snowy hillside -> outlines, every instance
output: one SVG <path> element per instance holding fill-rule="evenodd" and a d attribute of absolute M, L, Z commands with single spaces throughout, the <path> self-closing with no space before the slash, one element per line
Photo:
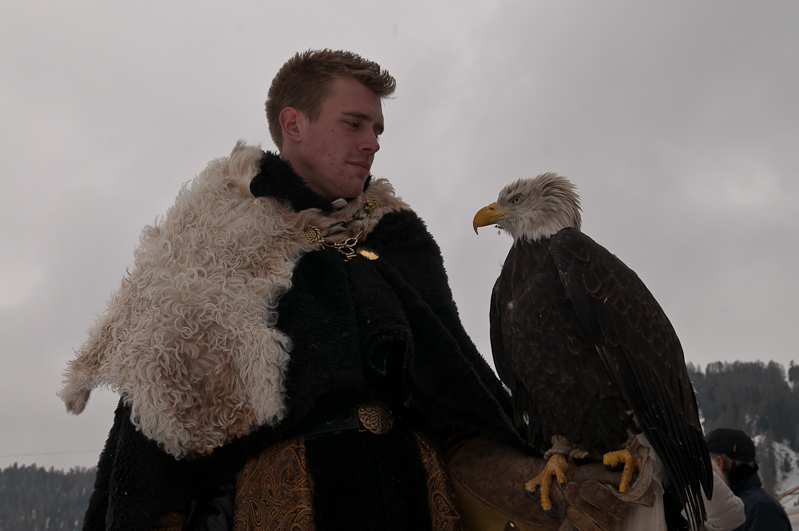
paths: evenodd
<path fill-rule="evenodd" d="M 765 435 L 758 435 L 754 439 L 757 449 L 758 459 L 761 463 L 761 477 L 767 470 L 762 470 L 765 466 L 769 455 L 773 458 L 774 472 L 776 472 L 773 493 L 777 495 L 784 493 L 795 487 L 799 486 L 799 454 L 793 450 L 786 444 L 768 440 Z M 788 513 L 795 512 L 798 514 L 789 515 L 795 530 L 799 531 L 799 489 L 791 494 L 779 499 Z"/>
<path fill-rule="evenodd" d="M 799 455 L 785 444 L 777 443 L 773 443 L 774 451 L 775 463 L 777 470 L 777 480 L 775 490 L 776 495 L 784 493 L 793 488 L 799 486 Z M 779 499 L 788 513 L 796 513 L 789 516 L 794 527 L 794 529 L 799 530 L 799 489 L 791 494 Z"/>

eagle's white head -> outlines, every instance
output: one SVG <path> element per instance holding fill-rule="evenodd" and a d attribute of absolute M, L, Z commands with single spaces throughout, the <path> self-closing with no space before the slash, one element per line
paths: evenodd
<path fill-rule="evenodd" d="M 581 214 L 580 199 L 575 186 L 567 178 L 548 171 L 533 178 L 520 179 L 503 188 L 496 202 L 480 210 L 474 217 L 473 226 L 476 233 L 478 227 L 494 224 L 511 235 L 515 241 L 522 239 L 533 241 L 552 236 L 563 228 L 581 229 Z"/>

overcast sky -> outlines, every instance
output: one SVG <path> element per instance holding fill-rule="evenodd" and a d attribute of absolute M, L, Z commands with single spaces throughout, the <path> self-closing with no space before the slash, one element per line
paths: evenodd
<path fill-rule="evenodd" d="M 95 465 L 110 425 L 117 395 L 96 391 L 83 414 L 69 417 L 57 395 L 63 369 L 124 274 L 141 231 L 172 204 L 181 184 L 197 175 L 211 159 L 228 155 L 238 138 L 273 150 L 262 106 L 273 74 L 293 53 L 311 48 L 348 49 L 381 63 L 398 79 L 397 97 L 384 105 L 386 128 L 372 173 L 391 179 L 398 193 L 421 214 L 440 244 L 464 324 L 488 360 L 488 304 L 491 288 L 512 240 L 489 227 L 474 235 L 470 220 L 509 181 L 551 170 L 570 177 L 582 193 L 584 230 L 636 270 L 666 310 L 681 338 L 687 361 L 703 366 L 717 360 L 799 362 L 797 326 L 799 231 L 799 3 L 728 1 L 609 2 L 567 1 L 252 1 L 49 2 L 5 0 L 0 7 L 0 162 L 2 168 L 0 298 L 0 468 L 15 462 L 60 468 Z"/>

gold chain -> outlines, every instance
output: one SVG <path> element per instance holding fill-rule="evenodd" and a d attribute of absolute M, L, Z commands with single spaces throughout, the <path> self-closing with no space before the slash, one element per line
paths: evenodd
<path fill-rule="evenodd" d="M 337 243 L 328 238 L 323 237 L 320 228 L 309 224 L 303 227 L 306 238 L 309 243 L 318 243 L 323 247 L 335 249 L 343 255 L 345 261 L 351 260 L 356 254 L 356 247 L 365 233 L 365 229 L 360 231 L 356 236 L 348 238 L 341 243 Z M 369 213 L 366 219 L 368 221 L 379 205 L 375 199 L 367 199 L 366 202 L 369 209 Z"/>

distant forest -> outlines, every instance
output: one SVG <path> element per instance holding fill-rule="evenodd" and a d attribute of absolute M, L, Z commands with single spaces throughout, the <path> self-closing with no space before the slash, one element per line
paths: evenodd
<path fill-rule="evenodd" d="M 78 467 L 65 472 L 51 468 L 47 470 L 35 465 L 19 467 L 16 463 L 0 472 L 0 531 L 34 531 L 57 530 L 72 531 L 81 529 L 84 515 L 93 486 L 95 470 Z"/>
<path fill-rule="evenodd" d="M 777 362 L 736 362 L 730 363 L 717 362 L 707 365 L 706 370 L 688 363 L 689 374 L 696 390 L 697 400 L 703 417 L 706 433 L 719 427 L 744 429 L 751 436 L 764 435 L 771 441 L 785 442 L 795 451 L 799 452 L 799 367 L 792 362 L 787 371 Z M 15 465 L 0 471 L 0 531 L 79 530 L 92 488 L 95 469 L 75 468 L 67 472 L 33 466 L 21 466 Z M 761 464 L 761 473 L 766 489 L 772 491 L 776 471 L 769 444 L 758 446 L 758 459 Z"/>
<path fill-rule="evenodd" d="M 704 419 L 704 426 L 706 433 L 718 428 L 735 428 L 744 430 L 751 435 L 764 434 L 773 440 L 787 443 L 793 450 L 799 452 L 799 367 L 792 362 L 787 375 L 783 367 L 775 362 L 736 362 L 731 363 L 715 362 L 707 365 L 705 371 L 689 363 L 688 370 L 696 391 L 697 401 Z"/>
<path fill-rule="evenodd" d="M 697 400 L 703 419 L 706 434 L 717 428 L 732 428 L 744 430 L 751 436 L 766 435 L 766 440 L 756 447 L 757 459 L 760 464 L 760 474 L 765 489 L 772 493 L 777 473 L 771 440 L 785 444 L 799 453 L 799 365 L 790 364 L 787 373 L 781 365 L 775 362 L 743 362 L 737 361 L 732 363 L 716 362 L 707 365 L 704 372 L 700 368 L 689 363 L 688 368 L 690 378 L 695 387 Z M 799 463 L 783 462 L 783 467 L 799 466 Z"/>

